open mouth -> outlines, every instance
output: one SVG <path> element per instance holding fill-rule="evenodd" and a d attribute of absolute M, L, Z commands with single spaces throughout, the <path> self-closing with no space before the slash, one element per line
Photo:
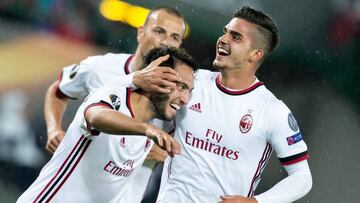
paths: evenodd
<path fill-rule="evenodd" d="M 175 110 L 175 111 L 179 110 L 181 106 L 175 103 L 170 103 L 171 108 Z"/>
<path fill-rule="evenodd" d="M 218 54 L 222 56 L 226 56 L 230 54 L 230 53 L 231 52 L 224 47 L 220 47 L 219 45 L 217 52 Z"/>

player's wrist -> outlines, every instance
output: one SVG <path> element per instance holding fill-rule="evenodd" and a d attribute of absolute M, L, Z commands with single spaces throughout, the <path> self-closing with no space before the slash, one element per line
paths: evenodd
<path fill-rule="evenodd" d="M 53 128 L 48 128 L 47 131 L 48 136 L 52 136 L 52 135 L 60 132 L 64 132 L 61 128 L 57 127 L 51 127 Z"/>
<path fill-rule="evenodd" d="M 153 137 L 151 137 L 150 128 L 150 124 L 146 123 L 142 123 L 141 122 L 140 127 L 142 134 L 144 134 L 146 137 L 151 138 Z"/>

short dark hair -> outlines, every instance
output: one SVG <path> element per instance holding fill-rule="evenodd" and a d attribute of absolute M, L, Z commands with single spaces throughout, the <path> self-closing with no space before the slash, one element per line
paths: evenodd
<path fill-rule="evenodd" d="M 159 48 L 155 48 L 150 50 L 146 56 L 144 57 L 144 61 L 142 67 L 142 69 L 149 65 L 151 62 L 162 56 L 168 55 L 169 53 L 169 59 L 161 63 L 160 66 L 167 66 L 173 68 L 180 62 L 185 64 L 192 68 L 194 72 L 198 69 L 198 65 L 191 55 L 188 54 L 185 50 L 181 48 L 169 47 L 161 47 Z"/>
<path fill-rule="evenodd" d="M 180 13 L 179 11 L 174 8 L 167 6 L 159 6 L 155 8 L 151 10 L 150 10 L 149 14 L 148 14 L 144 23 L 144 26 L 146 26 L 149 20 L 149 17 L 155 12 L 162 10 L 172 15 L 182 19 L 184 20 L 184 18 Z"/>
<path fill-rule="evenodd" d="M 233 17 L 243 19 L 249 22 L 257 25 L 258 29 L 258 30 L 265 38 L 267 42 L 267 43 L 266 47 L 268 52 L 271 53 L 278 45 L 279 41 L 278 30 L 276 25 L 274 21 L 266 14 L 260 11 L 254 9 L 247 6 L 243 6 L 240 10 L 235 11 Z"/>

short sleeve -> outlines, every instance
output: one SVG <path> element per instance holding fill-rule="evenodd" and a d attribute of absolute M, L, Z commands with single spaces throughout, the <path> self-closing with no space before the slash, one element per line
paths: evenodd
<path fill-rule="evenodd" d="M 95 57 L 90 57 L 82 61 L 78 64 L 74 64 L 63 68 L 62 72 L 59 78 L 58 84 L 57 95 L 64 96 L 73 99 L 78 99 L 86 97 L 89 93 L 89 88 L 87 83 L 92 75 L 96 64 L 96 60 L 99 56 Z"/>
<path fill-rule="evenodd" d="M 309 157 L 307 150 L 307 146 L 303 139 L 303 138 L 296 120 L 292 113 L 284 103 L 280 101 L 277 101 L 270 105 L 271 110 L 269 114 L 271 122 L 269 122 L 269 126 L 270 132 L 269 141 L 276 153 L 282 165 L 288 165 L 302 161 L 308 159 Z"/>
<path fill-rule="evenodd" d="M 126 90 L 122 91 L 117 89 L 109 88 L 104 86 L 98 89 L 92 93 L 87 97 L 82 105 L 84 110 L 83 113 L 83 121 L 81 125 L 82 133 L 83 133 L 85 137 L 93 138 L 100 134 L 100 132 L 99 132 L 95 129 L 86 121 L 85 116 L 86 111 L 91 108 L 97 106 L 104 106 L 113 109 L 117 111 L 120 109 L 121 105 L 125 105 L 126 102 L 124 98 L 126 98 Z"/>

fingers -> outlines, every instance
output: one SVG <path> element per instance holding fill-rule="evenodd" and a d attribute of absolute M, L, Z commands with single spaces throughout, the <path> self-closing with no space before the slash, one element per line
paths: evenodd
<path fill-rule="evenodd" d="M 178 71 L 177 71 L 174 69 L 170 67 L 166 66 L 158 66 L 157 65 L 156 70 L 162 73 L 172 75 L 177 76 L 179 75 Z"/>
<path fill-rule="evenodd" d="M 57 148 L 62 140 L 63 140 L 64 134 L 65 133 L 61 132 L 59 133 L 58 133 L 52 136 L 48 136 L 48 140 L 46 146 L 46 150 L 50 152 L 50 153 L 54 153 Z"/>
<path fill-rule="evenodd" d="M 157 136 L 157 143 L 162 149 L 167 151 L 168 154 L 174 156 L 174 154 L 180 154 L 180 144 L 176 141 L 169 135 L 168 134 L 163 132 L 163 135 L 161 136 Z"/>
<path fill-rule="evenodd" d="M 161 147 L 163 147 L 163 141 L 162 137 L 161 137 L 158 135 L 156 135 L 155 137 L 155 141 L 154 139 L 155 143 L 156 143 Z"/>
<path fill-rule="evenodd" d="M 47 144 L 46 146 L 46 150 L 51 153 L 55 153 L 54 152 L 56 148 L 56 146 L 55 148 L 53 144 Z"/>
<path fill-rule="evenodd" d="M 145 131 L 145 135 L 149 137 L 154 140 L 155 143 L 163 149 L 167 151 L 167 153 L 172 154 L 180 154 L 180 144 L 170 135 L 161 130 L 154 126 L 150 124 L 145 124 L 146 128 L 147 128 Z"/>
<path fill-rule="evenodd" d="M 165 79 L 164 80 L 174 83 L 183 81 L 182 80 L 182 78 L 178 75 L 171 73 L 162 73 L 162 75 L 161 79 Z"/>
<path fill-rule="evenodd" d="M 180 144 L 171 137 L 170 135 L 166 134 L 166 136 L 164 138 L 164 142 L 165 146 L 163 148 L 167 151 L 169 155 L 173 157 L 175 153 L 176 154 L 180 154 L 181 149 Z"/>
<path fill-rule="evenodd" d="M 167 89 L 163 87 L 155 86 L 151 86 L 150 91 L 153 92 L 164 93 L 164 94 L 169 93 L 172 91 L 169 89 Z"/>
<path fill-rule="evenodd" d="M 160 65 L 162 62 L 166 61 L 169 57 L 169 55 L 165 55 L 165 56 L 160 57 L 157 59 L 151 62 L 151 63 L 148 65 L 152 67 Z"/>

